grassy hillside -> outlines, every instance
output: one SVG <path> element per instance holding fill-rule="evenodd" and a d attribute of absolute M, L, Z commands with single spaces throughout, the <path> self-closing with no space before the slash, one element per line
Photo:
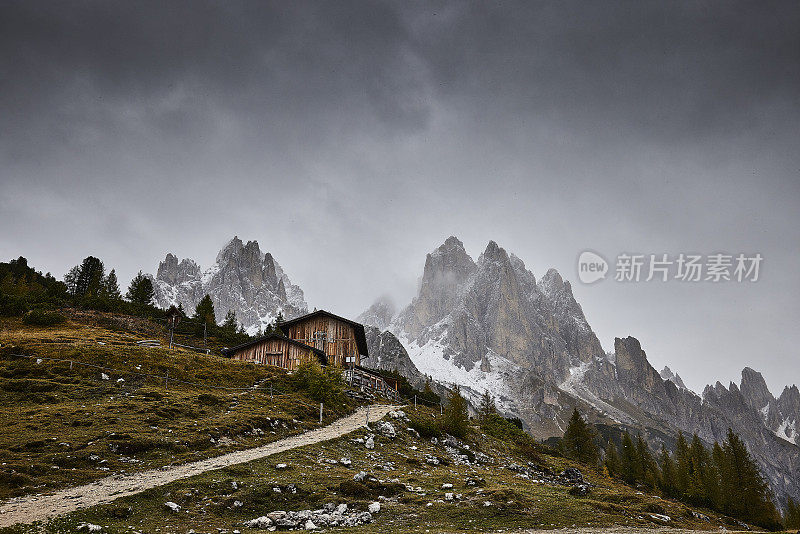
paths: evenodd
<path fill-rule="evenodd" d="M 509 434 L 497 438 L 473 428 L 469 438 L 463 441 L 423 438 L 406 428 L 433 429 L 437 414 L 420 408 L 419 412 L 409 412 L 412 421 L 388 418 L 397 434 L 393 438 L 381 433 L 378 425 L 329 442 L 292 450 L 266 459 L 211 472 L 53 520 L 42 528 L 17 526 L 5 532 L 71 532 L 84 522 L 102 526 L 104 532 L 233 532 L 258 532 L 244 526 L 247 521 L 276 510 L 318 510 L 328 503 L 347 503 L 350 509 L 365 511 L 371 502 L 382 502 L 372 524 L 348 528 L 338 527 L 327 530 L 355 532 L 421 532 L 470 532 L 618 526 L 647 529 L 665 527 L 706 530 L 716 530 L 730 522 L 711 513 L 706 521 L 684 505 L 641 492 L 612 480 L 597 470 L 523 446 Z M 578 467 L 591 485 L 589 495 L 577 496 L 570 493 L 571 486 L 559 473 L 570 467 Z M 374 433 L 375 449 L 368 449 L 363 442 Z M 165 506 L 166 501 L 180 505 L 176 513 Z M 362 471 L 368 474 L 361 482 L 353 478 Z"/>
<path fill-rule="evenodd" d="M 74 315 L 68 323 L 48 328 L 25 325 L 18 319 L 0 319 L 0 425 L 4 430 L 0 435 L 0 499 L 82 483 L 115 473 L 128 472 L 217 455 L 232 450 L 256 446 L 318 425 L 319 404 L 303 394 L 281 370 L 186 351 L 139 347 L 134 342 L 158 336 L 161 331 L 148 322 L 129 317 L 94 313 Z M 329 422 L 353 409 L 347 402 L 324 409 L 324 421 Z M 17 354 L 32 355 L 38 358 L 22 358 Z"/>
<path fill-rule="evenodd" d="M 277 510 L 314 510 L 334 502 L 363 512 L 372 501 L 383 503 L 372 523 L 346 529 L 355 532 L 419 532 L 422 525 L 430 532 L 544 529 L 622 525 L 641 528 L 669 527 L 708 530 L 737 524 L 708 510 L 697 516 L 688 506 L 639 491 L 606 476 L 603 472 L 562 458 L 500 418 L 482 426 L 473 423 L 463 441 L 440 434 L 438 411 L 406 408 L 407 418 L 389 418 L 394 433 L 379 424 L 330 442 L 294 449 L 269 458 L 210 472 L 58 518 L 45 525 L 12 527 L 4 532 L 74 532 L 82 522 L 100 525 L 105 532 L 249 531 L 244 522 Z M 104 314 L 73 314 L 68 323 L 48 328 L 29 326 L 14 318 L 0 321 L 0 424 L 6 431 L 0 434 L 0 498 L 49 491 L 120 473 L 185 462 L 262 444 L 318 425 L 318 405 L 282 371 L 190 352 L 135 346 L 135 341 L 160 335 L 151 322 Z M 591 486 L 585 496 L 570 493 L 576 483 L 559 474 L 569 467 L 578 468 Z M 325 407 L 325 424 L 353 410 L 351 403 Z M 375 448 L 367 448 L 364 440 L 374 433 Z M 169 501 L 181 506 L 177 513 L 164 506 Z M 269 397 L 269 384 L 282 393 Z M 367 475 L 359 482 L 353 477 L 363 470 Z"/>

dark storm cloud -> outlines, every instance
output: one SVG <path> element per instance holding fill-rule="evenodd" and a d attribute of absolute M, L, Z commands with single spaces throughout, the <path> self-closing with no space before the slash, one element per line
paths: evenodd
<path fill-rule="evenodd" d="M 476 3 L 446 10 L 441 24 L 423 26 L 417 35 L 421 54 L 430 60 L 439 87 L 444 93 L 463 94 L 488 102 L 496 98 L 511 111 L 521 104 L 533 110 L 584 126 L 587 119 L 656 137 L 688 140 L 744 127 L 759 117 L 758 109 L 774 105 L 796 112 L 800 79 L 800 34 L 797 30 L 800 10 L 785 3 L 769 5 L 754 3 L 720 3 L 611 2 L 553 2 L 510 6 L 505 3 Z"/>
<path fill-rule="evenodd" d="M 403 98 L 415 80 L 405 76 L 402 47 L 406 35 L 395 12 L 379 4 L 351 5 L 349 10 L 329 4 L 316 9 L 301 9 L 291 4 L 153 3 L 23 3 L 7 6 L 0 26 L 3 55 L 2 113 L 15 129 L 18 146 L 6 146 L 13 156 L 24 153 L 37 158 L 43 143 L 68 146 L 74 130 L 90 125 L 110 126 L 112 135 L 129 126 L 124 115 L 127 106 L 145 112 L 146 127 L 169 138 L 193 137 L 215 119 L 210 109 L 231 113 L 257 133 L 272 135 L 271 140 L 307 140 L 323 133 L 328 120 L 342 128 L 367 119 L 375 128 L 390 122 L 392 128 L 413 128 L 425 122 L 425 111 L 418 101 Z M 172 98 L 181 99 L 177 108 L 162 110 L 160 105 Z M 316 128 L 297 119 L 313 120 Z"/>
<path fill-rule="evenodd" d="M 800 31 L 800 4 L 786 2 L 28 2 L 0 4 L 0 254 L 28 255 L 33 265 L 60 275 L 90 252 L 99 255 L 125 278 L 142 269 L 152 272 L 167 250 L 209 264 L 219 246 L 234 234 L 261 242 L 305 290 L 310 303 L 355 315 L 385 291 L 408 300 L 427 253 L 451 233 L 461 237 L 475 257 L 491 238 L 523 258 L 538 276 L 553 264 L 571 278 L 577 252 L 590 247 L 611 256 L 620 252 L 761 251 L 766 257 L 765 278 L 755 287 L 592 286 L 574 288 L 607 350 L 616 335 L 637 335 L 656 364 L 671 363 L 696 388 L 706 381 L 733 378 L 743 365 L 762 366 L 772 387 L 785 379 L 779 369 L 793 369 L 792 381 L 800 381 L 793 321 L 800 312 L 800 283 L 795 274 L 800 235 Z"/>

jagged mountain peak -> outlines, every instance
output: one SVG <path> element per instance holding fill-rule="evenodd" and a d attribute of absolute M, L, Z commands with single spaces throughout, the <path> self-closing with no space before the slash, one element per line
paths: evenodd
<path fill-rule="evenodd" d="M 780 396 L 780 398 L 795 398 L 800 400 L 800 391 L 796 385 L 786 386 Z"/>
<path fill-rule="evenodd" d="M 739 389 L 746 401 L 752 406 L 760 410 L 775 399 L 769 390 L 765 380 L 760 372 L 756 371 L 749 367 L 745 367 L 742 371 L 741 376 L 742 376 Z"/>
<path fill-rule="evenodd" d="M 498 259 L 508 261 L 508 255 L 505 250 L 501 247 L 494 241 L 490 240 L 488 243 L 486 248 L 482 255 L 484 257 L 492 259 L 496 258 Z"/>
<path fill-rule="evenodd" d="M 291 281 L 270 253 L 263 254 L 257 241 L 249 241 L 245 244 L 235 235 L 223 247 L 216 256 L 216 262 L 203 272 L 193 260 L 185 259 L 178 262 L 177 257 L 170 252 L 160 264 L 154 282 L 157 303 L 163 307 L 179 303 L 187 310 L 193 310 L 205 294 L 209 294 L 214 302 L 217 319 L 221 320 L 229 310 L 235 311 L 239 321 L 249 332 L 255 332 L 265 327 L 280 312 L 287 318 L 304 313 L 307 309 L 302 290 Z"/>
<path fill-rule="evenodd" d="M 427 255 L 426 260 L 425 269 L 423 275 L 423 284 L 427 277 L 428 279 L 439 276 L 444 277 L 462 279 L 469 275 L 475 268 L 475 263 L 472 258 L 468 255 L 461 241 L 456 238 L 451 236 L 445 242 L 432 252 Z"/>
<path fill-rule="evenodd" d="M 200 273 L 200 268 L 193 260 L 185 259 L 179 261 L 176 255 L 168 253 L 163 261 L 159 263 L 157 274 L 157 279 L 166 281 L 172 284 L 181 284 L 194 278 Z"/>
<path fill-rule="evenodd" d="M 235 236 L 230 240 L 226 244 L 218 253 L 216 257 L 216 263 L 222 263 L 226 261 L 231 257 L 239 253 L 244 247 L 244 243 L 237 237 L 239 236 Z"/>
<path fill-rule="evenodd" d="M 363 324 L 376 327 L 382 330 L 386 329 L 392 321 L 396 314 L 396 307 L 393 299 L 388 295 L 382 295 L 366 310 L 359 315 L 356 320 Z"/>
<path fill-rule="evenodd" d="M 438 256 L 454 254 L 461 255 L 467 255 L 466 251 L 462 242 L 454 236 L 450 236 L 438 247 L 429 254 L 432 256 Z"/>
<path fill-rule="evenodd" d="M 624 338 L 615 338 L 615 355 L 617 374 L 620 380 L 629 384 L 635 384 L 650 394 L 660 395 L 663 391 L 664 383 L 659 374 L 648 361 L 645 351 L 641 347 L 639 340 L 631 336 Z"/>
<path fill-rule="evenodd" d="M 666 365 L 663 370 L 659 373 L 662 379 L 670 381 L 679 387 L 687 389 L 682 379 L 677 373 L 673 373 L 671 369 Z"/>
<path fill-rule="evenodd" d="M 565 294 L 572 298 L 571 285 L 569 281 L 565 281 L 560 274 L 555 268 L 550 268 L 541 279 L 538 284 L 539 290 L 550 298 L 554 298 L 560 295 Z"/>

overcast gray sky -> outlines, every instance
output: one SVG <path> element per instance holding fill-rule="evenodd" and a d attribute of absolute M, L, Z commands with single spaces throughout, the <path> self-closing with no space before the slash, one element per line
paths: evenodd
<path fill-rule="evenodd" d="M 127 282 L 139 268 L 152 273 L 168 250 L 206 266 L 231 236 L 258 240 L 306 292 L 308 304 L 355 316 L 381 293 L 392 293 L 402 305 L 411 299 L 427 253 L 453 233 L 476 259 L 491 238 L 520 257 L 539 278 L 552 265 L 574 282 L 574 292 L 607 351 L 616 336 L 637 336 L 657 369 L 668 363 L 695 390 L 710 382 L 736 380 L 745 364 L 762 371 L 776 395 L 786 383 L 800 383 L 800 275 L 800 4 L 793 2 L 451 2 L 40 2 L 27 0 L 0 4 L 0 259 L 26 255 L 33 266 L 60 276 L 89 253 L 99 256 Z M 619 253 L 761 253 L 765 259 L 757 284 L 575 283 L 577 254 L 588 247 L 612 259 Z"/>

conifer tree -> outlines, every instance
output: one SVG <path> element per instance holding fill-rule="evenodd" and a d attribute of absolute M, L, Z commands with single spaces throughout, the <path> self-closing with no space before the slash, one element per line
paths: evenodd
<path fill-rule="evenodd" d="M 658 467 L 651 454 L 648 446 L 641 434 L 637 434 L 636 453 L 638 463 L 637 468 L 637 480 L 645 485 L 649 487 L 657 487 L 660 483 L 660 473 Z"/>
<path fill-rule="evenodd" d="M 210 295 L 206 294 L 196 306 L 194 318 L 202 324 L 205 324 L 209 326 L 216 326 L 216 321 L 214 305 Z"/>
<path fill-rule="evenodd" d="M 709 478 L 707 473 L 709 460 L 708 452 L 702 443 L 697 434 L 694 434 L 689 448 L 690 456 L 688 478 L 688 485 L 686 491 L 686 497 L 692 504 L 707 506 L 709 505 L 709 491 L 707 487 L 707 483 Z"/>
<path fill-rule="evenodd" d="M 88 256 L 81 263 L 76 284 L 76 295 L 80 297 L 96 297 L 100 292 L 104 276 L 104 267 L 101 260 L 93 256 Z"/>
<path fill-rule="evenodd" d="M 67 288 L 67 292 L 72 296 L 77 296 L 77 284 L 78 278 L 80 274 L 80 267 L 76 265 L 70 269 L 64 277 L 64 282 Z"/>
<path fill-rule="evenodd" d="M 479 416 L 481 420 L 485 420 L 491 415 L 496 413 L 495 399 L 489 392 L 487 388 L 484 392 L 481 398 L 479 409 Z M 430 386 L 426 382 L 426 386 Z"/>
<path fill-rule="evenodd" d="M 588 464 L 596 465 L 599 460 L 599 452 L 595 441 L 595 434 L 592 428 L 584 420 L 576 408 L 574 409 L 563 438 L 562 443 L 565 455 L 569 457 Z"/>
<path fill-rule="evenodd" d="M 716 510 L 724 510 L 726 505 L 725 501 L 727 496 L 731 494 L 731 490 L 725 487 L 728 482 L 723 475 L 726 463 L 725 453 L 719 443 L 715 441 L 711 454 L 711 463 L 714 469 L 714 473 L 717 479 L 716 484 L 716 494 L 713 504 Z"/>
<path fill-rule="evenodd" d="M 443 425 L 443 430 L 448 433 L 456 437 L 462 438 L 466 436 L 468 428 L 468 410 L 466 401 L 461 394 L 459 385 L 455 385 L 451 391 L 448 403 L 444 410 Z"/>
<path fill-rule="evenodd" d="M 604 464 L 610 476 L 616 477 L 620 476 L 621 467 L 619 455 L 617 447 L 612 440 L 609 440 L 606 446 Z"/>
<path fill-rule="evenodd" d="M 237 332 L 238 322 L 236 316 L 235 310 L 230 309 L 227 313 L 223 322 L 222 327 L 224 331 L 230 334 L 234 334 Z"/>
<path fill-rule="evenodd" d="M 155 294 L 152 282 L 149 278 L 144 276 L 140 270 L 137 275 L 132 279 L 125 297 L 134 304 L 144 305 L 148 305 L 152 304 Z"/>
<path fill-rule="evenodd" d="M 121 294 L 115 270 L 113 268 L 103 280 L 101 293 L 101 297 L 106 300 L 113 302 L 121 300 Z"/>
<path fill-rule="evenodd" d="M 677 494 L 677 476 L 675 463 L 663 443 L 662 446 L 659 460 L 661 475 L 661 482 L 660 486 L 665 495 L 669 497 L 675 497 Z"/>
<path fill-rule="evenodd" d="M 691 457 L 689 446 L 682 432 L 679 432 L 676 444 L 675 454 L 676 472 L 676 488 L 677 492 L 676 496 L 681 499 L 685 497 L 689 484 Z"/>
<path fill-rule="evenodd" d="M 620 455 L 621 473 L 622 479 L 629 484 L 635 483 L 637 479 L 638 463 L 637 450 L 627 429 L 623 434 L 622 439 Z"/>
<path fill-rule="evenodd" d="M 786 511 L 784 519 L 784 526 L 788 529 L 800 529 L 800 507 L 790 496 L 787 502 Z"/>
<path fill-rule="evenodd" d="M 729 428 L 726 440 L 722 446 L 725 459 L 725 463 L 721 469 L 722 477 L 725 481 L 722 486 L 730 493 L 723 498 L 726 505 L 725 512 L 744 521 L 751 522 L 767 528 L 773 528 L 779 524 L 779 518 L 771 498 L 771 494 L 755 463 L 741 438 Z"/>

